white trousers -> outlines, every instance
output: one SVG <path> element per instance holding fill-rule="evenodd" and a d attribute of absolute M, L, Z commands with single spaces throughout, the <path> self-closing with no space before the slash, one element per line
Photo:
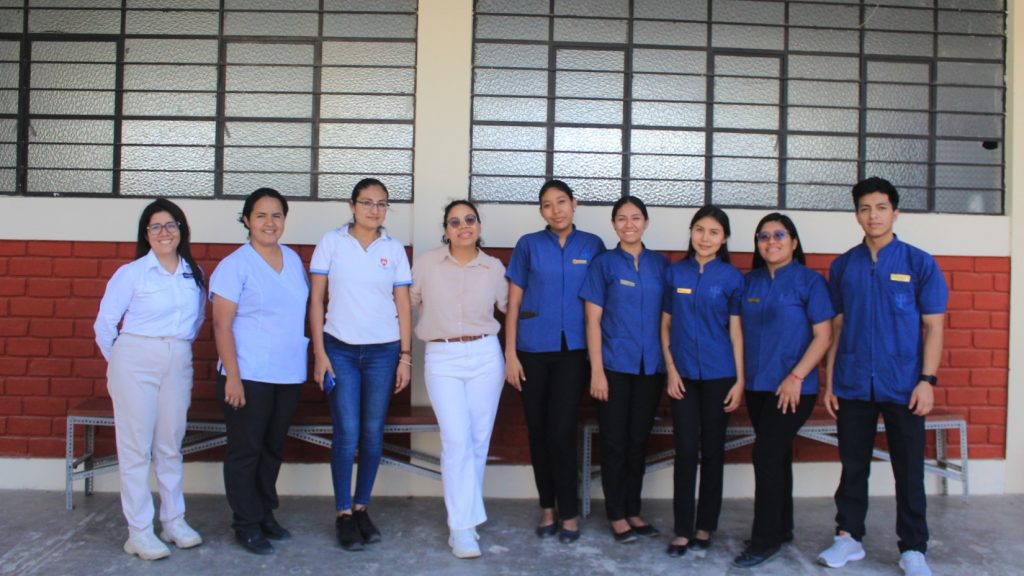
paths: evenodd
<path fill-rule="evenodd" d="M 448 525 L 451 530 L 471 529 L 487 520 L 483 498 L 483 485 L 489 445 L 499 401 L 504 383 L 504 357 L 496 336 L 490 336 L 470 342 L 427 342 L 425 362 L 425 378 L 428 394 L 439 423 L 442 444 L 441 465 L 444 496 L 448 515 Z"/>
<path fill-rule="evenodd" d="M 151 460 L 155 467 L 160 499 L 160 521 L 167 522 L 183 515 L 185 508 L 182 485 L 183 467 L 181 448 L 191 396 L 193 374 L 191 343 L 185 340 L 153 338 L 122 334 L 114 343 L 107 371 L 108 390 L 113 402 L 122 506 L 130 531 L 152 530 L 154 515 L 154 506 L 148 483 Z"/>

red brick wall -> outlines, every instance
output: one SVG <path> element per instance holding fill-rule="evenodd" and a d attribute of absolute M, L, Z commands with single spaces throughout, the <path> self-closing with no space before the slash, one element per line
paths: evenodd
<path fill-rule="evenodd" d="M 64 452 L 65 415 L 80 399 L 106 394 L 105 363 L 94 346 L 92 326 L 107 279 L 135 254 L 133 243 L 24 241 L 0 241 L 0 457 L 61 457 Z M 1008 362 L 1009 259 L 984 257 L 938 257 L 951 290 L 945 348 L 936 396 L 937 405 L 964 415 L 969 421 L 969 449 L 974 458 L 1004 458 L 1005 450 Z M 520 401 L 509 387 L 503 396 L 492 444 L 492 455 L 506 463 L 529 463 L 529 457 Z M 205 324 L 194 347 L 196 363 L 195 397 L 212 399 L 216 354 L 209 323 Z M 235 245 L 195 244 L 194 255 L 206 271 L 213 271 L 217 261 L 235 249 Z M 797 458 L 803 460 L 836 460 L 835 449 L 803 440 L 796 445 Z M 327 454 L 320 448 L 296 445 L 289 445 L 289 460 L 324 460 Z M 809 255 L 809 265 L 825 274 L 834 255 Z M 322 405 L 322 397 L 314 385 L 307 385 L 302 401 Z M 742 270 L 750 266 L 751 254 L 734 254 L 734 261 Z M 738 450 L 730 459 L 748 462 L 750 453 Z M 511 249 L 488 249 L 506 262 Z M 295 247 L 308 263 L 312 246 Z M 100 449 L 110 448 L 110 435 L 100 437 Z M 395 402 L 408 403 L 408 392 Z M 674 251 L 668 255 L 676 261 L 682 254 Z"/>

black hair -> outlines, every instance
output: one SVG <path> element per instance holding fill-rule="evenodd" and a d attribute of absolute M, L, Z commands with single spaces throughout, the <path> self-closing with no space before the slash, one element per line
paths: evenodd
<path fill-rule="evenodd" d="M 613 204 L 611 220 L 614 222 L 616 216 L 620 209 L 627 204 L 631 204 L 637 207 L 642 214 L 645 220 L 649 220 L 647 208 L 644 202 L 640 198 L 633 196 L 623 196 Z"/>
<path fill-rule="evenodd" d="M 463 199 L 459 199 L 449 202 L 444 209 L 444 217 L 442 223 L 443 230 L 447 230 L 449 215 L 452 209 L 459 205 L 466 206 L 471 209 L 476 217 L 478 223 L 482 222 L 477 208 L 474 203 L 469 200 Z M 445 244 L 451 243 L 443 232 L 442 237 L 442 243 Z M 476 247 L 479 248 L 482 246 L 482 240 L 479 236 L 476 242 Z"/>
<path fill-rule="evenodd" d="M 859 200 L 864 196 L 875 192 L 879 192 L 888 196 L 891 205 L 894 210 L 899 209 L 899 194 L 895 186 L 887 180 L 876 176 L 872 176 L 857 183 L 852 189 L 852 197 L 855 210 L 859 208 Z"/>
<path fill-rule="evenodd" d="M 197 265 L 191 253 L 190 246 L 190 228 L 184 213 L 176 204 L 164 198 L 158 198 L 144 208 L 139 220 L 137 239 L 136 259 L 146 255 L 151 249 L 149 241 L 148 226 L 153 215 L 162 212 L 167 212 L 179 225 L 179 242 L 176 253 L 190 266 L 196 284 L 202 289 L 206 289 L 206 284 L 202 269 Z"/>
<path fill-rule="evenodd" d="M 552 179 L 545 182 L 541 187 L 538 197 L 538 201 L 542 201 L 544 195 L 547 190 L 553 188 L 563 192 L 568 196 L 570 200 L 574 199 L 574 193 L 572 189 L 568 184 L 561 180 L 556 179 Z"/>
<path fill-rule="evenodd" d="M 714 205 L 705 205 L 697 211 L 691 220 L 689 228 L 691 231 L 696 223 L 701 220 L 708 217 L 712 218 L 722 226 L 726 240 L 725 240 L 716 253 L 717 258 L 726 263 L 730 263 L 730 257 L 727 243 L 728 239 L 731 235 L 731 230 L 729 218 L 725 211 L 719 207 Z M 691 237 L 689 241 L 686 255 L 684 259 L 695 257 L 695 252 Z"/>
<path fill-rule="evenodd" d="M 244 220 L 250 217 L 256 203 L 260 200 L 267 197 L 276 199 L 280 202 L 284 215 L 287 216 L 289 208 L 287 201 L 278 191 L 272 188 L 264 187 L 256 190 L 249 195 L 245 200 L 241 214 L 238 219 L 248 231 L 249 227 Z"/>
<path fill-rule="evenodd" d="M 378 179 L 374 178 L 364 178 L 355 184 L 350 199 L 350 203 L 354 204 L 358 199 L 363 190 L 372 186 L 379 186 L 384 191 L 386 196 L 389 196 L 389 192 L 385 184 Z"/>
<path fill-rule="evenodd" d="M 766 267 L 766 263 L 757 248 L 758 244 L 757 237 L 764 225 L 770 222 L 778 222 L 785 228 L 787 232 L 797 243 L 793 257 L 798 263 L 806 265 L 806 258 L 803 249 L 802 242 L 799 241 L 799 236 L 794 223 L 788 216 L 777 212 L 774 212 L 767 215 L 760 220 L 754 232 L 754 240 L 755 248 L 753 258 L 752 269 L 754 269 Z"/>

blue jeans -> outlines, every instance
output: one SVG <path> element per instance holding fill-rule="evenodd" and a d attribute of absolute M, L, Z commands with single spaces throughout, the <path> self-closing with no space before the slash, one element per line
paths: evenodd
<path fill-rule="evenodd" d="M 329 398 L 333 427 L 331 458 L 331 468 L 337 511 L 352 509 L 353 499 L 351 486 L 353 462 L 358 447 L 359 459 L 354 503 L 363 506 L 368 505 L 382 454 L 384 425 L 394 387 L 395 377 L 401 342 L 361 345 L 350 345 L 324 333 L 325 346 L 337 383 Z"/>

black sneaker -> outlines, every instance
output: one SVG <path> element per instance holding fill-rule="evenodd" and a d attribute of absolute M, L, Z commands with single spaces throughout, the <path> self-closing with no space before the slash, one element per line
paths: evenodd
<path fill-rule="evenodd" d="M 364 549 L 364 542 L 355 519 L 352 515 L 344 515 L 336 517 L 336 534 L 339 545 L 344 549 L 350 551 L 358 551 Z"/>
<path fill-rule="evenodd" d="M 242 547 L 251 552 L 258 555 L 269 555 L 275 552 L 273 547 L 260 531 L 254 531 L 250 532 L 242 530 L 236 530 L 235 535 L 236 539 Z"/>
<path fill-rule="evenodd" d="M 357 509 L 353 511 L 353 516 L 355 520 L 362 538 L 365 543 L 376 543 L 381 541 L 381 533 L 371 520 L 366 509 Z"/>
<path fill-rule="evenodd" d="M 291 538 L 291 532 L 279 524 L 273 516 L 272 516 L 260 523 L 260 530 L 265 537 L 271 540 L 286 540 Z"/>

